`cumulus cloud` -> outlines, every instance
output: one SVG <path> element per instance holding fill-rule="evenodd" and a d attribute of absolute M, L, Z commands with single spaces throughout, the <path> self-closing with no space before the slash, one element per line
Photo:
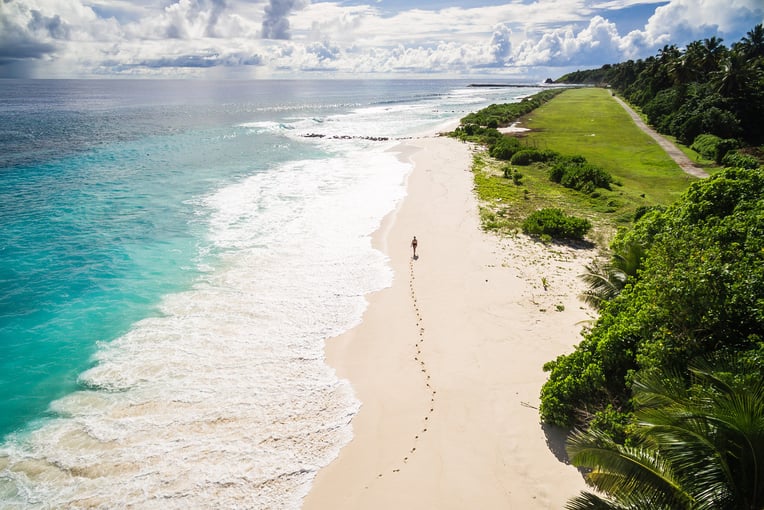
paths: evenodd
<path fill-rule="evenodd" d="M 477 0 L 468 7 L 435 8 L 411 0 L 410 7 L 382 10 L 379 3 L 371 0 L 366 5 L 336 0 L 123 0 L 0 0 L 0 77 L 9 66 L 34 66 L 41 74 L 57 72 L 83 75 L 103 73 L 159 74 L 172 73 L 200 75 L 214 69 L 220 74 L 257 69 L 258 75 L 288 75 L 307 70 L 349 74 L 432 73 L 447 75 L 511 73 L 518 69 L 531 73 L 534 67 L 553 68 L 593 66 L 652 55 L 665 44 L 674 43 L 681 47 L 692 40 L 717 35 L 729 46 L 754 25 L 764 21 L 764 7 L 759 0 L 556 0 L 505 3 L 481 6 Z M 637 10 L 645 18 L 638 23 L 630 21 L 627 32 L 617 24 Z"/>
<path fill-rule="evenodd" d="M 506 63 L 512 52 L 512 45 L 511 40 L 512 32 L 510 28 L 504 24 L 500 24 L 495 27 L 491 38 L 490 46 L 490 50 L 496 63 Z"/>
<path fill-rule="evenodd" d="M 138 34 L 142 33 L 140 27 L 154 25 L 158 31 L 155 35 L 159 37 L 165 37 L 173 39 L 184 39 L 204 37 L 217 37 L 216 28 L 222 13 L 226 10 L 226 0 L 178 0 L 164 8 L 162 15 L 151 19 L 148 24 L 139 24 Z"/>
<path fill-rule="evenodd" d="M 644 31 L 648 41 L 664 41 L 666 35 L 684 37 L 702 37 L 718 31 L 724 34 L 729 34 L 750 29 L 757 23 L 761 23 L 764 16 L 764 4 L 759 0 L 672 0 L 668 4 L 658 7 L 648 21 Z"/>
<path fill-rule="evenodd" d="M 262 24 L 262 37 L 266 39 L 278 39 L 287 40 L 291 38 L 289 16 L 292 11 L 298 9 L 302 8 L 307 4 L 306 0 L 270 0 L 269 4 L 265 8 L 265 15 Z"/>
<path fill-rule="evenodd" d="M 31 13 L 32 17 L 27 26 L 31 30 L 37 32 L 42 32 L 54 39 L 67 39 L 70 33 L 69 26 L 63 21 L 59 15 L 48 17 L 36 10 L 32 10 Z"/>
<path fill-rule="evenodd" d="M 560 28 L 546 32 L 537 40 L 526 39 L 517 50 L 514 56 L 517 65 L 530 66 L 544 65 L 551 66 L 582 65 L 594 65 L 611 62 L 620 58 L 622 42 L 615 25 L 600 16 L 595 16 L 585 28 L 576 33 L 572 27 Z"/>
<path fill-rule="evenodd" d="M 217 35 L 215 31 L 217 24 L 221 14 L 226 8 L 226 0 L 211 0 L 211 7 L 209 16 L 207 21 L 206 34 L 209 37 L 214 37 Z"/>
<path fill-rule="evenodd" d="M 30 59 L 38 59 L 54 55 L 57 47 L 56 41 L 69 39 L 70 33 L 70 27 L 57 13 L 49 16 L 37 9 L 30 8 L 23 4 L 16 2 L 7 2 L 0 5 L 4 11 L 0 17 L 0 65 L 6 65 L 10 63 Z"/>

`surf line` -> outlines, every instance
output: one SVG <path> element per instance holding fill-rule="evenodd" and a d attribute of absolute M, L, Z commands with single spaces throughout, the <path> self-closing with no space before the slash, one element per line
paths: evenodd
<path fill-rule="evenodd" d="M 435 410 L 435 405 L 437 392 L 431 383 L 431 377 L 426 363 L 423 357 L 422 348 L 426 337 L 423 318 L 418 304 L 416 292 L 415 281 L 414 258 L 411 258 L 409 265 L 410 275 L 409 279 L 410 293 L 413 309 L 415 313 L 415 322 L 417 334 L 413 345 L 415 352 L 413 359 L 417 364 L 422 375 L 424 385 L 430 397 L 429 405 L 427 407 L 422 420 L 422 428 L 413 437 L 412 442 L 412 446 L 405 456 L 402 457 L 401 462 L 397 467 L 392 468 L 392 473 L 399 473 L 403 465 L 408 463 L 411 458 L 417 451 L 417 445 L 423 434 L 427 433 L 430 420 Z M 379 473 L 377 477 L 382 478 L 384 473 Z"/>

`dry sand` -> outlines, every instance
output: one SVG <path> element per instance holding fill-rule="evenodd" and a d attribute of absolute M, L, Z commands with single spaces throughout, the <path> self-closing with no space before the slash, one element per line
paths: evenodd
<path fill-rule="evenodd" d="M 354 388 L 363 406 L 352 422 L 354 437 L 335 461 L 319 472 L 302 508 L 324 510 L 355 509 L 559 509 L 585 486 L 579 471 L 564 462 L 560 431 L 550 431 L 540 424 L 537 410 L 541 385 L 546 379 L 542 364 L 571 349 L 580 339 L 581 323 L 595 316 L 576 297 L 583 288 L 577 276 L 595 252 L 542 246 L 522 236 L 502 240 L 481 231 L 474 194 L 469 146 L 450 139 L 434 137 L 410 141 L 400 148 L 402 157 L 411 158 L 415 166 L 408 179 L 408 195 L 396 212 L 387 217 L 374 242 L 388 255 L 395 274 L 393 286 L 369 296 L 370 303 L 360 326 L 327 343 L 327 360 Z M 414 234 L 419 239 L 418 260 L 412 260 L 410 242 Z"/>

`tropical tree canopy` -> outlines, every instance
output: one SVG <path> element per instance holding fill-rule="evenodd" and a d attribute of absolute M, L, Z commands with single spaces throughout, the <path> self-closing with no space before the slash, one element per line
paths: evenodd
<path fill-rule="evenodd" d="M 683 50 L 671 45 L 664 46 L 655 57 L 603 66 L 599 69 L 579 71 L 561 77 L 557 82 L 607 84 L 620 92 L 629 101 L 642 109 L 651 124 L 662 133 L 672 135 L 689 146 L 698 134 L 708 133 L 724 138 L 739 138 L 749 145 L 764 143 L 764 127 L 760 120 L 764 115 L 764 28 L 760 23 L 728 49 L 721 38 L 713 37 L 689 43 Z"/>
<path fill-rule="evenodd" d="M 604 304 L 618 296 L 627 284 L 636 280 L 637 273 L 640 268 L 644 254 L 644 248 L 638 244 L 629 244 L 620 251 L 613 254 L 610 261 L 602 263 L 596 260 L 585 267 L 586 272 L 579 277 L 587 284 L 588 288 L 580 296 L 584 302 L 595 308 L 602 308 Z"/>
<path fill-rule="evenodd" d="M 684 370 L 691 359 L 731 353 L 743 353 L 764 367 L 764 199 L 764 168 L 754 170 L 728 169 L 706 180 L 693 183 L 679 201 L 664 210 L 655 209 L 642 216 L 631 230 L 622 232 L 612 243 L 616 252 L 624 252 L 629 245 L 643 246 L 645 252 L 637 278 L 623 289 L 617 297 L 604 304 L 598 319 L 572 353 L 561 356 L 545 365 L 550 377 L 541 390 L 541 420 L 563 426 L 584 425 L 604 412 L 630 413 L 631 409 L 631 381 L 636 372 L 658 368 Z"/>
<path fill-rule="evenodd" d="M 567 447 L 573 465 L 589 469 L 587 481 L 599 494 L 585 492 L 571 500 L 566 507 L 570 510 L 599 509 L 733 510 L 759 510 L 764 508 L 764 371 L 748 362 L 737 363 L 733 371 L 749 373 L 751 377 L 735 380 L 729 377 L 729 368 L 720 373 L 706 365 L 692 366 L 690 379 L 680 374 L 668 374 L 658 371 L 638 376 L 634 382 L 634 392 L 636 425 L 630 445 L 616 444 L 610 437 L 594 429 L 575 433 L 569 438 Z"/>

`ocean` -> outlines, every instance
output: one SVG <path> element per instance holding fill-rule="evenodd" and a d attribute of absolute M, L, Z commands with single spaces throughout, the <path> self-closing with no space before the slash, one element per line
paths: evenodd
<path fill-rule="evenodd" d="M 463 80 L 290 81 L 0 80 L 0 508 L 217 508 L 298 509 L 317 471 L 331 461 L 351 438 L 350 421 L 361 405 L 348 382 L 339 379 L 324 360 L 324 342 L 358 324 L 366 305 L 365 295 L 390 285 L 393 276 L 386 257 L 372 246 L 371 235 L 406 195 L 405 182 L 411 166 L 391 150 L 404 139 L 432 134 L 487 104 L 516 101 L 539 90 L 532 87 L 472 88 Z"/>

